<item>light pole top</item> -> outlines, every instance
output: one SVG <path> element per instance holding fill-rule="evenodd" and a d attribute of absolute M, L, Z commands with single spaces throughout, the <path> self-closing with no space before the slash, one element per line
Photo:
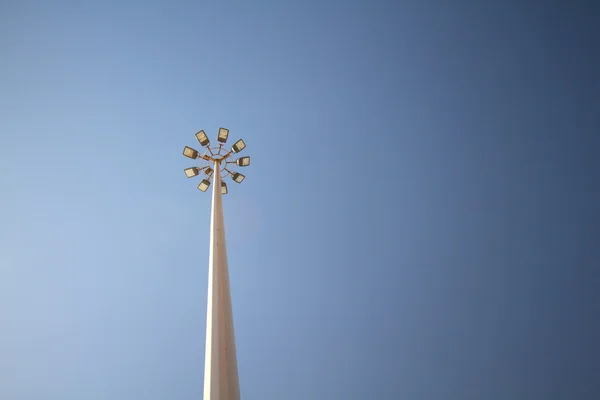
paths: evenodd
<path fill-rule="evenodd" d="M 235 171 L 235 167 L 245 167 L 250 165 L 250 156 L 245 156 L 232 160 L 233 156 L 243 150 L 246 146 L 245 142 L 241 139 L 236 141 L 230 150 L 226 150 L 224 146 L 228 138 L 229 130 L 225 128 L 220 128 L 217 137 L 218 146 L 211 146 L 209 138 L 203 130 L 199 131 L 195 135 L 200 145 L 206 149 L 203 154 L 193 148 L 186 146 L 183 151 L 183 155 L 194 160 L 199 160 L 200 164 L 196 166 L 185 169 L 184 172 L 187 178 L 189 178 L 199 175 L 201 171 L 205 176 L 197 188 L 204 192 L 208 189 L 214 176 L 216 167 L 218 168 L 222 179 L 230 176 L 234 182 L 240 183 L 245 179 L 245 175 Z M 221 180 L 222 194 L 228 193 L 226 183 Z"/>

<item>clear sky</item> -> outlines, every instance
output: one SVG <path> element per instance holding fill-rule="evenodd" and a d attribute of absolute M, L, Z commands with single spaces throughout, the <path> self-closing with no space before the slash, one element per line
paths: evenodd
<path fill-rule="evenodd" d="M 210 200 L 182 170 L 193 164 L 181 155 L 184 145 L 198 146 L 193 134 L 202 128 L 214 139 L 219 126 L 230 128 L 230 139 L 245 138 L 253 162 L 242 185 L 231 184 L 224 203 L 242 398 L 247 400 L 344 399 L 554 400 L 600 399 L 600 70 L 599 11 L 596 2 L 458 1 L 20 1 L 2 0 L 0 8 L 0 400 L 122 400 L 201 399 L 203 382 Z"/>

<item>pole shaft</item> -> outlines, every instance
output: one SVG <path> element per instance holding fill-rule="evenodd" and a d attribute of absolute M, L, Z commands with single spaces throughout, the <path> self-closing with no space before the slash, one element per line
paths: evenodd
<path fill-rule="evenodd" d="M 222 201 L 220 167 L 219 161 L 214 163 L 214 171 L 211 220 L 208 289 L 206 337 L 204 387 L 204 400 L 240 400 L 240 394 L 231 298 L 226 247 Z"/>

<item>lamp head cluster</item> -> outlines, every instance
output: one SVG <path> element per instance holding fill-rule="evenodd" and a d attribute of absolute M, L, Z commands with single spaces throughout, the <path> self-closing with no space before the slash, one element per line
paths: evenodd
<path fill-rule="evenodd" d="M 235 167 L 245 167 L 250 165 L 250 156 L 239 157 L 234 161 L 230 160 L 234 155 L 242 151 L 246 146 L 245 142 L 241 139 L 237 140 L 228 151 L 224 148 L 228 138 L 229 130 L 225 128 L 220 128 L 217 137 L 218 146 L 211 146 L 210 141 L 206 133 L 202 130 L 195 134 L 196 138 L 200 144 L 205 150 L 203 154 L 191 147 L 185 146 L 183 151 L 183 155 L 194 160 L 200 160 L 200 165 L 185 169 L 184 172 L 187 178 L 194 177 L 203 174 L 203 179 L 197 187 L 200 191 L 205 192 L 210 186 L 215 172 L 215 168 L 219 168 L 221 175 L 221 194 L 228 194 L 227 184 L 223 179 L 230 176 L 234 182 L 240 183 L 245 179 L 245 175 L 235 171 Z"/>

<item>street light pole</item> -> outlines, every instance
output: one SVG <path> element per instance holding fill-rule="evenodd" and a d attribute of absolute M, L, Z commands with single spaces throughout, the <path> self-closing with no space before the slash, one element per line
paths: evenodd
<path fill-rule="evenodd" d="M 214 180 L 212 204 L 209 268 L 208 297 L 206 335 L 204 390 L 204 400 L 240 400 L 240 394 L 233 321 L 225 236 L 223 214 L 220 169 L 220 163 L 216 160 L 214 171 Z"/>
<path fill-rule="evenodd" d="M 183 153 L 186 157 L 205 161 L 208 165 L 186 169 L 185 173 L 188 178 L 198 175 L 202 170 L 207 176 L 198 186 L 199 190 L 206 191 L 213 180 L 209 266 L 206 335 L 204 389 L 204 400 L 240 400 L 240 393 L 233 319 L 226 246 L 222 200 L 222 194 L 228 193 L 227 186 L 222 180 L 222 173 L 224 177 L 231 176 L 234 182 L 241 183 L 246 176 L 234 171 L 235 166 L 249 166 L 250 157 L 242 157 L 235 161 L 228 161 L 229 157 L 247 147 L 242 139 L 238 140 L 228 153 L 224 151 L 223 146 L 227 139 L 229 130 L 221 128 L 218 135 L 219 147 L 210 148 L 210 142 L 202 130 L 195 135 L 201 145 L 208 149 L 202 156 L 195 150 L 186 146 Z"/>

